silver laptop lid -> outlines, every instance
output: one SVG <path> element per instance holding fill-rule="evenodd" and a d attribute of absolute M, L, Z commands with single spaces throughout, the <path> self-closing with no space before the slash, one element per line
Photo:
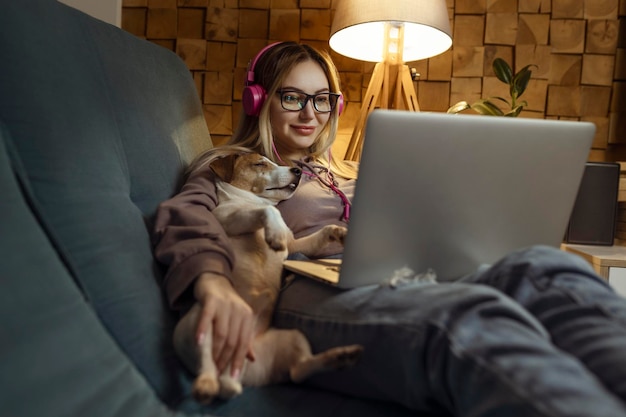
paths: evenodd
<path fill-rule="evenodd" d="M 368 118 L 364 146 L 342 266 L 339 287 L 379 283 L 401 268 L 408 267 L 417 273 L 433 268 L 440 281 L 455 279 L 472 272 L 481 264 L 492 263 L 513 250 L 535 244 L 558 246 L 562 240 L 588 156 L 595 130 L 592 123 L 532 119 L 376 110 Z"/>

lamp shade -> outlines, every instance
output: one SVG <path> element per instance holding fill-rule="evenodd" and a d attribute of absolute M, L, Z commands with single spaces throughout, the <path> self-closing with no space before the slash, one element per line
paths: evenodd
<path fill-rule="evenodd" d="M 390 23 L 404 26 L 404 43 L 402 51 L 403 61 L 407 62 L 428 58 L 444 52 L 452 45 L 451 32 L 446 0 L 340 0 L 337 5 L 331 29 L 330 47 L 337 52 L 348 57 L 364 61 L 379 62 L 383 60 L 385 55 L 384 51 L 386 24 Z"/>

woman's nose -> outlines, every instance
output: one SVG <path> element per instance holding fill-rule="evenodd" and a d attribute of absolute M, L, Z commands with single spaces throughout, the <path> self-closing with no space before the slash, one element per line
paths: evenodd
<path fill-rule="evenodd" d="M 306 118 L 308 119 L 313 118 L 315 111 L 312 100 L 308 100 L 305 104 L 305 105 L 300 111 L 300 117 L 302 118 Z"/>

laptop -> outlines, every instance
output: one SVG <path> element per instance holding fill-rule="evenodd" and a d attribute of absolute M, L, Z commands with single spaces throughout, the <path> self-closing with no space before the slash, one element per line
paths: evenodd
<path fill-rule="evenodd" d="M 492 264 L 511 251 L 532 245 L 541 244 L 557 247 L 561 244 L 577 194 L 595 132 L 595 124 L 582 122 L 383 110 L 376 110 L 368 117 L 359 174 L 342 260 L 332 259 L 285 261 L 285 269 L 345 288 L 381 283 L 407 270 L 419 274 L 433 270 L 439 282 L 455 280 L 473 272 L 483 264 Z"/>

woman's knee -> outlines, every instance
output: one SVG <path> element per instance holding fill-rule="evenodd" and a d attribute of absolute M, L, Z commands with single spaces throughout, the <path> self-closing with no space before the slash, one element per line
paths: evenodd
<path fill-rule="evenodd" d="M 553 278 L 563 274 L 579 277 L 584 281 L 593 281 L 603 283 L 602 279 L 596 274 L 590 264 L 579 256 L 548 246 L 533 246 L 510 253 L 490 267 L 480 271 L 463 279 L 464 282 L 482 283 L 499 289 L 507 294 L 511 295 L 512 291 L 527 281 L 532 281 L 533 285 L 541 287 L 551 284 Z"/>
<path fill-rule="evenodd" d="M 554 248 L 543 246 L 535 246 L 514 252 L 507 256 L 491 267 L 466 278 L 465 282 L 477 283 L 486 285 L 497 289 L 532 311 L 537 304 L 558 304 L 559 300 L 568 302 L 573 299 L 581 299 L 611 296 L 615 293 L 606 282 L 595 273 L 587 261 L 575 255 Z"/>
<path fill-rule="evenodd" d="M 501 259 L 494 267 L 498 267 L 507 270 L 523 269 L 525 268 L 537 274 L 542 274 L 554 271 L 559 271 L 564 270 L 575 271 L 587 274 L 589 273 L 594 274 L 593 269 L 589 263 L 582 258 L 573 254 L 553 247 L 542 245 L 535 245 L 515 251 Z"/>

